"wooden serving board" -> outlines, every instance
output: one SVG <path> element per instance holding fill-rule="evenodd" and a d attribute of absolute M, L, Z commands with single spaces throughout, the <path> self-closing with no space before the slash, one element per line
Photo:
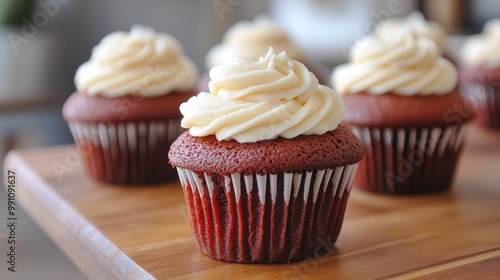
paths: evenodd
<path fill-rule="evenodd" d="M 487 133 L 476 129 L 472 133 L 461 162 L 452 191 L 440 194 L 416 196 L 387 196 L 354 190 L 350 198 L 343 228 L 333 252 L 318 258 L 289 264 L 259 265 L 227 263 L 211 259 L 199 252 L 192 237 L 181 188 L 178 183 L 143 188 L 106 185 L 92 180 L 86 176 L 74 146 L 68 146 L 11 152 L 5 160 L 5 170 L 15 170 L 17 178 L 16 198 L 25 210 L 61 249 L 90 279 L 340 279 L 498 279 L 500 275 L 500 134 Z"/>

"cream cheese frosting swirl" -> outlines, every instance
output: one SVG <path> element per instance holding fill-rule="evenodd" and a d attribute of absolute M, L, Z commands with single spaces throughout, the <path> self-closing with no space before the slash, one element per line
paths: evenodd
<path fill-rule="evenodd" d="M 165 33 L 157 33 L 150 28 L 139 26 L 133 26 L 130 32 L 115 32 L 108 35 L 93 49 L 91 59 L 80 66 L 76 72 L 75 83 L 78 90 L 92 96 L 98 95 L 111 98 L 131 95 L 145 97 L 153 97 L 167 94 L 174 90 L 187 90 L 193 88 L 197 77 L 197 71 L 195 65 L 186 57 L 182 53 L 182 48 L 176 39 Z"/>
<path fill-rule="evenodd" d="M 224 64 L 214 67 L 210 72 L 211 81 L 209 84 L 210 92 L 201 92 L 196 96 L 191 98 L 180 106 L 180 110 L 183 115 L 181 126 L 189 129 L 190 134 L 194 136 L 202 136 L 215 135 L 219 141 L 233 139 L 241 143 L 275 139 L 279 137 L 288 138 L 293 138 L 299 135 L 323 134 L 336 128 L 344 116 L 345 110 L 341 97 L 331 89 L 318 83 L 317 78 L 301 63 L 291 59 L 283 52 L 276 54 L 273 49 L 269 49 L 268 53 L 256 62 L 237 57 L 229 60 Z"/>
<path fill-rule="evenodd" d="M 434 95 L 441 95 L 449 93 L 455 88 L 457 81 L 457 71 L 453 64 L 445 58 L 441 57 L 437 45 L 430 39 L 409 32 L 383 36 L 376 34 L 364 38 L 356 42 L 351 52 L 351 62 L 337 67 L 332 74 L 331 81 L 335 89 L 342 94 L 366 93 L 376 95 L 391 93 L 404 96 L 419 95 L 423 96 Z"/>
<path fill-rule="evenodd" d="M 465 43 L 461 51 L 461 62 L 464 66 L 473 67 L 483 67 L 489 69 L 500 67 L 500 19 L 495 19 L 488 22 L 483 28 L 482 34 L 471 36 Z"/>
<path fill-rule="evenodd" d="M 282 51 L 286 51 L 287 55 L 293 59 L 298 60 L 303 60 L 303 54 L 295 45 L 284 29 L 267 17 L 263 16 L 257 16 L 253 22 L 245 21 L 241 21 L 232 26 L 225 34 L 222 43 L 212 47 L 206 56 L 206 68 L 210 69 L 217 65 L 224 63 L 226 59 L 233 57 L 241 57 L 250 60 L 256 60 L 267 52 L 270 46 L 278 52 Z"/>

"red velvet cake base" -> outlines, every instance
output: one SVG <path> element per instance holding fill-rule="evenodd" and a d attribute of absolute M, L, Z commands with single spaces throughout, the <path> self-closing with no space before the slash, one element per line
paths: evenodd
<path fill-rule="evenodd" d="M 350 126 L 369 127 L 423 127 L 446 126 L 453 124 L 458 124 L 465 123 L 474 116 L 474 111 L 464 99 L 457 90 L 448 94 L 427 96 L 403 96 L 392 93 L 377 95 L 373 95 L 366 93 L 360 93 L 343 95 L 343 100 L 346 107 L 346 114 L 342 123 Z"/>
<path fill-rule="evenodd" d="M 178 168 L 180 178 L 184 193 L 194 237 L 199 248 L 203 253 L 215 259 L 232 262 L 251 263 L 277 263 L 297 261 L 316 256 L 331 251 L 341 229 L 356 165 L 352 165 L 326 170 L 316 170 L 311 172 L 285 173 L 246 176 L 238 174 L 225 175 L 210 173 L 195 172 Z"/>
<path fill-rule="evenodd" d="M 464 145 L 466 133 L 466 125 L 456 125 L 451 127 L 417 128 L 374 128 L 358 127 L 352 128 L 363 142 L 366 148 L 366 156 L 359 164 L 358 171 L 355 177 L 354 186 L 366 190 L 385 193 L 404 194 L 439 192 L 450 188 L 460 153 Z"/>

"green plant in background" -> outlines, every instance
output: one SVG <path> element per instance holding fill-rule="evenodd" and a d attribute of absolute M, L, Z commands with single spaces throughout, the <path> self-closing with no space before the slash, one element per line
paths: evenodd
<path fill-rule="evenodd" d="M 0 0 L 0 24 L 22 24 L 22 17 L 30 18 L 32 13 L 35 0 Z"/>

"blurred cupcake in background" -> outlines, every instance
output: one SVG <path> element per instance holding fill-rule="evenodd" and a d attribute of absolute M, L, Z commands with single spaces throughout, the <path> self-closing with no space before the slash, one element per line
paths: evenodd
<path fill-rule="evenodd" d="M 481 34 L 475 35 L 468 38 L 461 49 L 460 56 L 460 83 L 461 89 L 464 95 L 472 100 L 477 108 L 477 121 L 483 127 L 500 132 L 500 19 L 495 19 L 490 21 L 485 25 Z"/>
<path fill-rule="evenodd" d="M 453 61 L 446 51 L 446 44 L 447 34 L 444 28 L 436 22 L 426 20 L 420 12 L 412 12 L 411 14 L 405 17 L 396 17 L 382 22 L 376 27 L 375 33 L 379 36 L 390 36 L 397 33 L 404 32 L 410 32 L 416 35 L 425 37 L 435 42 L 442 56 L 453 62 Z"/>
<path fill-rule="evenodd" d="M 257 61 L 251 61 L 241 58 L 232 58 L 211 70 L 210 92 L 202 92 L 181 105 L 180 109 L 183 115 L 182 125 L 190 130 L 181 135 L 172 145 L 169 153 L 170 162 L 178 171 L 186 202 L 193 232 L 197 245 L 204 254 L 219 260 L 248 263 L 265 263 L 298 261 L 330 251 L 340 232 L 357 164 L 364 155 L 363 145 L 349 128 L 340 124 L 345 111 L 341 97 L 330 88 L 319 84 L 317 79 L 303 64 L 288 57 L 285 52 L 275 53 L 272 49 Z"/>
<path fill-rule="evenodd" d="M 270 46 L 278 52 L 285 51 L 290 58 L 294 59 L 306 64 L 311 69 L 311 64 L 308 60 L 305 55 L 297 46 L 290 37 L 287 31 L 267 16 L 259 15 L 252 21 L 242 21 L 238 22 L 228 29 L 225 34 L 221 43 L 212 47 L 206 55 L 205 62 L 207 71 L 201 77 L 199 83 L 199 89 L 202 91 L 208 91 L 208 83 L 210 79 L 208 75 L 208 70 L 216 66 L 224 63 L 228 58 L 239 57 L 251 60 L 257 60 L 268 51 Z M 313 71 L 320 81 L 322 76 L 317 71 Z"/>
<path fill-rule="evenodd" d="M 466 137 L 466 124 L 473 114 L 457 90 L 457 70 L 450 61 L 440 56 L 441 52 L 438 46 L 428 38 L 409 31 L 398 31 L 393 33 L 378 32 L 358 41 L 351 50 L 350 62 L 335 68 L 331 78 L 335 89 L 342 94 L 346 107 L 346 114 L 343 123 L 352 127 L 367 148 L 367 155 L 360 163 L 354 185 L 363 189 L 386 193 L 422 193 L 442 191 L 447 189 L 451 186 L 455 168 Z"/>
<path fill-rule="evenodd" d="M 75 78 L 76 90 L 64 104 L 63 115 L 70 128 L 77 146 L 82 154 L 87 172 L 93 178 L 100 181 L 119 184 L 145 184 L 158 183 L 177 178 L 174 172 L 165 172 L 168 168 L 167 154 L 170 144 L 184 131 L 180 126 L 181 115 L 178 109 L 179 105 L 195 94 L 197 71 L 193 63 L 182 52 L 182 47 L 176 39 L 165 33 L 157 33 L 149 27 L 133 26 L 130 32 L 115 32 L 108 35 L 93 49 L 91 58 L 78 68 Z"/>

